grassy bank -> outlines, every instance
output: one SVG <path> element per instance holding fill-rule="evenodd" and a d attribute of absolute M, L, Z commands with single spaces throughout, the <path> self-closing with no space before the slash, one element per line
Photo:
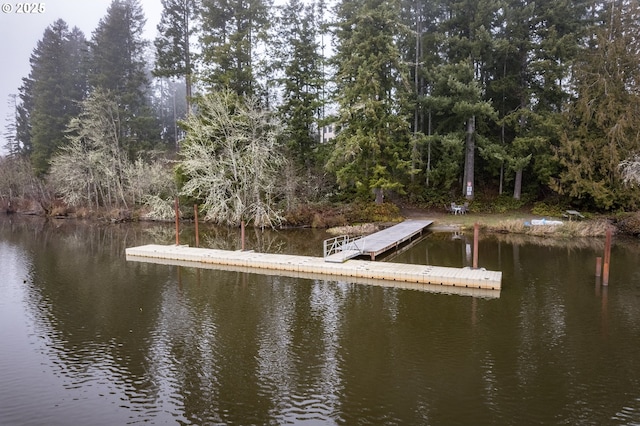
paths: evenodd
<path fill-rule="evenodd" d="M 583 221 L 566 221 L 561 225 L 527 225 L 528 221 L 522 220 L 504 220 L 492 225 L 484 226 L 485 230 L 492 232 L 523 234 L 537 236 L 551 236 L 559 238 L 604 237 L 609 228 L 614 234 L 617 230 L 607 219 L 594 219 Z"/>
<path fill-rule="evenodd" d="M 440 212 L 411 210 L 403 212 L 405 217 L 409 219 L 413 218 L 417 219 L 422 218 L 435 220 L 434 227 L 438 228 L 466 230 L 472 230 L 476 222 L 484 232 L 488 232 L 562 238 L 595 237 L 604 237 L 608 228 L 614 233 L 618 232 L 618 227 L 609 218 L 599 217 L 577 221 L 562 220 L 563 225 L 529 225 L 533 219 L 542 219 L 539 216 L 520 211 L 501 213 L 472 213 L 464 215 L 453 215 Z M 547 219 L 561 220 L 547 217 Z"/>

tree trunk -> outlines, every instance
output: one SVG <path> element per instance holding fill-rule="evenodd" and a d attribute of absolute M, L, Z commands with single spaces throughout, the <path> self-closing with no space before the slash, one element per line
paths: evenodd
<path fill-rule="evenodd" d="M 414 89 L 416 97 L 416 103 L 414 111 L 414 129 L 412 151 L 412 171 L 416 170 L 417 166 L 418 152 L 418 145 L 417 140 L 418 134 L 420 106 L 419 105 L 419 82 L 420 48 L 421 25 L 420 16 L 418 16 L 416 20 L 416 34 L 414 80 Z M 411 177 L 412 184 L 415 180 L 415 176 L 412 172 Z"/>
<path fill-rule="evenodd" d="M 426 178 L 426 186 L 429 187 L 430 185 L 431 159 L 431 147 L 432 139 L 431 141 L 432 129 L 432 120 L 431 109 L 429 109 L 428 114 L 428 128 L 427 132 L 429 137 L 428 141 L 427 154 Z"/>
<path fill-rule="evenodd" d="M 373 190 L 375 197 L 375 203 L 378 204 L 382 204 L 384 201 L 384 192 L 382 188 L 374 188 Z"/>
<path fill-rule="evenodd" d="M 472 200 L 474 196 L 474 165 L 475 143 L 474 135 L 475 131 L 475 116 L 471 116 L 467 122 L 465 158 L 464 179 L 462 191 L 467 200 Z"/>
<path fill-rule="evenodd" d="M 190 43 L 189 37 L 191 29 L 189 20 L 189 16 L 190 12 L 188 7 L 185 7 L 184 17 L 185 35 L 184 45 L 185 57 L 185 67 L 186 71 L 185 78 L 186 102 L 186 113 L 188 116 L 191 112 L 192 86 L 191 58 Z"/>
<path fill-rule="evenodd" d="M 504 159 L 501 160 L 500 169 L 499 191 L 499 195 L 503 195 L 504 168 L 505 166 L 504 162 Z M 504 147 L 505 143 L 505 126 L 504 121 L 501 126 L 501 143 Z M 503 77 L 506 77 L 506 64 L 505 66 L 505 71 L 503 71 Z"/>
<path fill-rule="evenodd" d="M 520 201 L 521 195 L 522 177 L 523 173 L 522 169 L 521 168 L 517 170 L 516 171 L 514 189 L 513 198 Z"/>

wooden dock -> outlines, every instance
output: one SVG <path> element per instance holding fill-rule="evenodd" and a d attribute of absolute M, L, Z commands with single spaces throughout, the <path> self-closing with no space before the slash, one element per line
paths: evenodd
<path fill-rule="evenodd" d="M 352 258 L 363 256 L 368 256 L 371 260 L 392 250 L 396 250 L 407 243 L 423 235 L 424 231 L 434 222 L 429 220 L 408 220 L 403 222 L 369 235 L 360 238 L 350 239 L 346 236 L 337 237 L 325 241 L 325 262 L 341 263 Z"/>
<path fill-rule="evenodd" d="M 170 245 L 146 245 L 146 246 L 126 248 L 126 260 L 133 261 L 175 264 L 188 266 L 230 270 L 308 278 L 327 279 L 343 279 L 347 281 L 432 291 L 465 294 L 481 297 L 499 297 L 502 273 L 480 269 L 456 268 L 384 262 L 375 262 L 364 260 L 350 260 L 343 263 L 328 263 L 321 257 L 260 253 L 248 251 L 231 251 Z"/>
<path fill-rule="evenodd" d="M 371 260 L 375 260 L 375 258 L 393 249 L 396 249 L 405 243 L 423 234 L 427 227 L 431 225 L 434 221 L 426 220 L 408 220 L 393 226 L 364 237 L 358 240 L 361 242 L 363 249 L 363 254 L 370 256 Z"/>

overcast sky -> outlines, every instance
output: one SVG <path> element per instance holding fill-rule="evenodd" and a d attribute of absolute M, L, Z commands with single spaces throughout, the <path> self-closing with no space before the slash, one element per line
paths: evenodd
<path fill-rule="evenodd" d="M 18 89 L 22 83 L 22 78 L 28 76 L 30 69 L 29 58 L 38 41 L 41 40 L 45 29 L 57 19 L 63 19 L 71 29 L 76 26 L 84 32 L 86 39 L 90 38 L 99 21 L 105 14 L 112 0 L 46 0 L 37 3 L 44 5 L 44 13 L 22 14 L 15 13 L 18 5 L 23 0 L 0 0 L 0 53 L 2 64 L 0 64 L 0 154 L 4 153 L 1 149 L 6 143 L 2 137 L 6 124 L 6 117 L 13 112 L 13 105 L 9 105 L 11 94 L 18 94 Z M 156 36 L 156 26 L 160 19 L 162 8 L 160 0 L 140 0 L 147 20 L 144 37 L 150 40 Z M 30 4 L 38 0 L 30 0 Z M 12 10 L 7 14 L 6 9 Z"/>

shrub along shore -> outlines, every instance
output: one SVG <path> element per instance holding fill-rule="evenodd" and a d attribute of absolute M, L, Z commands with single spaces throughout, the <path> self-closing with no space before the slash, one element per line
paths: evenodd
<path fill-rule="evenodd" d="M 536 209 L 521 208 L 517 210 L 501 212 L 476 212 L 472 207 L 469 213 L 462 215 L 454 215 L 446 212 L 444 208 L 423 208 L 411 206 L 399 207 L 391 203 L 376 204 L 372 203 L 356 203 L 332 205 L 325 204 L 311 205 L 304 205 L 284 215 L 280 228 L 306 227 L 317 228 L 326 228 L 329 233 L 334 234 L 364 235 L 372 233 L 388 225 L 407 219 L 428 219 L 434 221 L 433 229 L 466 231 L 473 229 L 476 222 L 484 232 L 516 234 L 561 238 L 590 237 L 604 237 L 608 228 L 615 233 L 640 237 L 640 212 L 622 213 L 608 216 L 585 213 L 585 220 L 568 220 L 560 214 L 543 215 L 535 214 Z M 57 208 L 46 212 L 38 203 L 20 201 L 8 204 L 0 201 L 1 212 L 29 215 L 114 222 L 141 221 L 147 220 L 143 210 L 134 211 L 118 209 L 100 210 Z M 181 206 L 181 220 L 193 220 L 193 207 Z M 531 225 L 532 221 L 543 218 L 549 221 L 562 221 L 562 225 Z"/>

